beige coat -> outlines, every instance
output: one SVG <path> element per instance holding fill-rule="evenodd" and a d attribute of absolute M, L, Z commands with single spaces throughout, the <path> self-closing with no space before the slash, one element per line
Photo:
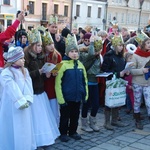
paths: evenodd
<path fill-rule="evenodd" d="M 150 86 L 150 78 L 147 80 L 145 80 L 145 75 L 144 77 L 143 69 L 146 63 L 150 60 L 150 56 L 148 57 L 142 57 L 136 54 L 133 54 L 133 58 L 134 66 L 131 70 L 131 73 L 133 77 L 132 78 L 132 83 L 133 83 L 143 86 Z"/>

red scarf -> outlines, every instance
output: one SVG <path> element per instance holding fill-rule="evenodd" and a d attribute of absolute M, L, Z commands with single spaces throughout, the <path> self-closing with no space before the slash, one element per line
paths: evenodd
<path fill-rule="evenodd" d="M 142 57 L 149 57 L 150 56 L 150 52 L 145 52 L 147 51 L 142 50 L 138 47 L 135 53 L 136 54 Z"/>

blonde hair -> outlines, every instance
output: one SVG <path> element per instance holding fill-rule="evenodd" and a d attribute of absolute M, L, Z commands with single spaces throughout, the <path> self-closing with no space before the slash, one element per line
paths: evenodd
<path fill-rule="evenodd" d="M 4 68 L 8 68 L 11 72 L 13 74 L 14 80 L 15 78 L 15 73 L 12 71 L 11 66 L 15 63 L 10 62 L 8 63 L 6 63 L 4 67 Z M 22 73 L 24 76 L 25 79 L 26 77 L 26 72 L 24 67 L 22 66 L 20 69 Z"/>

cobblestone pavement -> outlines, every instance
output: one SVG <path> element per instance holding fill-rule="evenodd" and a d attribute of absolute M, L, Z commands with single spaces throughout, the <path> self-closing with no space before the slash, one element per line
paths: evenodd
<path fill-rule="evenodd" d="M 44 149 L 47 150 L 150 150 L 150 125 L 145 107 L 141 108 L 141 113 L 143 117 L 144 115 L 144 120 L 141 121 L 144 125 L 144 129 L 142 130 L 135 129 L 135 125 L 134 121 L 133 116 L 132 114 L 126 114 L 124 106 L 120 111 L 120 116 L 123 122 L 128 123 L 129 123 L 129 126 L 125 127 L 115 127 L 115 130 L 113 131 L 106 130 L 103 126 L 104 122 L 104 114 L 103 109 L 105 108 L 100 108 L 97 117 L 98 121 L 97 125 L 98 124 L 100 128 L 100 132 L 96 132 L 88 133 L 81 130 L 81 123 L 79 119 L 79 123 L 78 132 L 80 135 L 81 133 L 82 139 L 78 141 L 76 141 L 73 139 L 71 139 L 67 142 L 62 142 L 58 139 L 57 138 L 56 143 Z"/>

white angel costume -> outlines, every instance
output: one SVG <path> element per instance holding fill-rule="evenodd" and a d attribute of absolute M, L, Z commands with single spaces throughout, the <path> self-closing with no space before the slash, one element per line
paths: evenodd
<path fill-rule="evenodd" d="M 20 69 L 12 67 L 8 68 L 10 67 L 4 69 L 1 73 L 0 78 L 0 84 L 2 85 L 3 91 L 2 96 L 1 94 L 0 119 L 0 150 L 35 150 L 36 148 L 35 137 L 34 139 L 32 120 L 31 112 L 31 108 L 30 105 L 32 105 L 33 101 L 33 93 L 32 82 L 27 69 L 25 69 L 26 75 L 24 76 Z M 19 110 L 20 106 L 24 105 L 28 101 L 30 104 L 28 108 L 20 109 Z"/>

